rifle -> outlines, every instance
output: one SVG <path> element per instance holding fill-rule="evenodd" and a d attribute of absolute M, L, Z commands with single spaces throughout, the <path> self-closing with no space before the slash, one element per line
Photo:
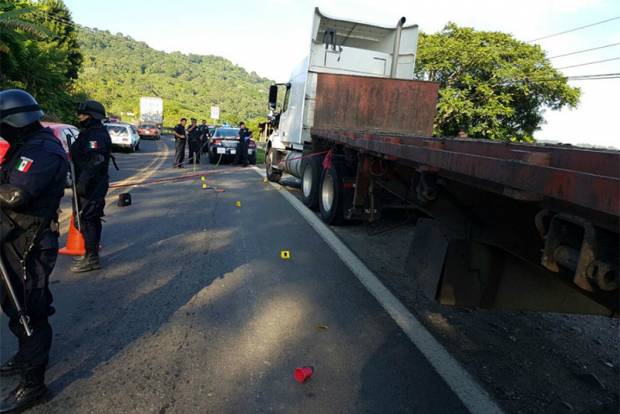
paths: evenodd
<path fill-rule="evenodd" d="M 79 199 L 77 193 L 77 189 L 75 169 L 74 164 L 70 156 L 68 160 L 70 169 L 71 179 L 71 185 L 73 194 L 72 201 L 72 206 L 76 217 L 75 222 L 77 230 L 81 232 L 82 231 L 79 204 Z M 72 143 L 71 140 L 73 136 L 70 134 L 66 135 L 67 140 L 68 148 L 70 148 Z"/>
<path fill-rule="evenodd" d="M 31 336 L 33 332 L 32 328 L 30 326 L 29 318 L 23 310 L 20 304 L 10 279 L 2 258 L 0 253 L 0 275 L 5 286 L 9 294 L 10 299 L 16 310 L 21 324 L 26 332 L 27 336 Z M 3 228 L 0 232 L 0 245 L 4 242 L 4 238 L 14 229 L 14 225 L 11 219 L 0 209 L 0 224 Z"/>

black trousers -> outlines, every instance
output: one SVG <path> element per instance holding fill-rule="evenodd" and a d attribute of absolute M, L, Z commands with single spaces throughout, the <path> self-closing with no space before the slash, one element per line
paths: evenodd
<path fill-rule="evenodd" d="M 0 253 L 21 306 L 30 319 L 30 323 L 34 333 L 28 337 L 19 321 L 19 316 L 2 283 L 0 290 L 0 301 L 2 309 L 9 319 L 9 327 L 12 333 L 17 337 L 19 345 L 17 354 L 17 358 L 32 367 L 45 366 L 48 362 L 52 341 L 53 333 L 48 318 L 53 312 L 52 304 L 53 298 L 49 288 L 49 277 L 56 263 L 58 244 L 58 235 L 49 231 L 42 237 L 42 242 L 38 243 L 31 251 L 26 261 L 27 277 L 25 282 L 23 278 L 23 271 L 19 260 L 24 253 L 18 250 L 13 243 L 3 243 L 0 247 Z"/>
<path fill-rule="evenodd" d="M 81 231 L 84 238 L 86 251 L 92 253 L 97 253 L 100 245 L 102 230 L 102 222 L 101 217 L 104 217 L 105 198 L 99 198 L 92 200 L 84 198 L 80 198 L 80 208 L 83 210 L 80 218 L 82 227 Z"/>
<path fill-rule="evenodd" d="M 249 164 L 248 157 L 248 153 L 249 139 L 241 141 L 237 144 L 237 150 L 234 162 L 234 164 L 243 164 L 244 166 Z"/>
<path fill-rule="evenodd" d="M 177 167 L 182 165 L 185 157 L 185 150 L 186 140 L 184 139 L 176 139 L 175 142 L 175 162 L 174 166 Z"/>
<path fill-rule="evenodd" d="M 201 141 L 199 140 L 191 140 L 189 141 L 188 142 L 189 150 L 188 163 L 192 164 L 194 161 L 194 156 L 196 159 L 196 163 L 200 163 L 200 153 Z"/>

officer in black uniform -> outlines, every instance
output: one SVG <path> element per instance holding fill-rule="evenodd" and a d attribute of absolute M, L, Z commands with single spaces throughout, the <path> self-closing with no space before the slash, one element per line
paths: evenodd
<path fill-rule="evenodd" d="M 245 167 L 247 167 L 249 163 L 248 158 L 248 150 L 251 132 L 246 127 L 244 122 L 240 122 L 239 127 L 239 141 L 237 145 L 237 151 L 236 156 L 234 162 L 235 165 L 241 164 Z"/>
<path fill-rule="evenodd" d="M 0 135 L 10 143 L 10 148 L 0 170 L 0 255 L 21 307 L 29 319 L 33 335 L 29 336 L 20 322 L 18 313 L 3 283 L 0 288 L 0 298 L 2 309 L 9 318 L 9 328 L 18 339 L 18 352 L 0 367 L 0 376 L 20 375 L 20 383 L 0 403 L 0 414 L 23 409 L 40 401 L 47 392 L 44 382 L 44 376 L 52 341 L 52 330 L 47 317 L 53 314 L 52 297 L 48 284 L 50 275 L 55 265 L 58 247 L 58 212 L 60 201 L 64 193 L 67 170 L 67 160 L 65 151 L 50 129 L 44 128 L 39 122 L 44 115 L 34 98 L 24 90 L 10 89 L 0 92 Z"/>
<path fill-rule="evenodd" d="M 200 136 L 201 153 L 206 153 L 207 151 L 207 146 L 206 144 L 208 140 L 209 134 L 209 128 L 207 122 L 203 118 L 201 125 L 198 126 L 198 129 Z"/>
<path fill-rule="evenodd" d="M 78 273 L 100 269 L 99 249 L 102 230 L 102 217 L 104 216 L 105 198 L 109 185 L 108 167 L 111 156 L 111 139 L 102 121 L 105 117 L 105 107 L 100 103 L 93 100 L 88 100 L 78 105 L 77 110 L 81 131 L 77 138 L 70 148 L 71 157 L 75 167 L 76 178 L 75 176 L 80 212 L 81 224 L 81 232 L 84 238 L 86 254 L 74 263 L 70 271 Z"/>
<path fill-rule="evenodd" d="M 188 161 L 188 165 L 193 163 L 200 164 L 200 148 L 201 144 L 200 141 L 200 137 L 201 133 L 199 127 L 195 118 L 191 118 L 191 125 L 187 128 L 188 140 L 189 152 Z"/>
<path fill-rule="evenodd" d="M 175 156 L 174 167 L 183 168 L 183 162 L 185 154 L 185 145 L 187 137 L 185 127 L 187 120 L 186 118 L 181 118 L 179 124 L 176 125 L 173 132 L 175 140 Z"/>

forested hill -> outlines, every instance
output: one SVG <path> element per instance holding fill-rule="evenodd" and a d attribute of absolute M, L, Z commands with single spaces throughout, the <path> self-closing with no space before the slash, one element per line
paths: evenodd
<path fill-rule="evenodd" d="M 209 117 L 211 105 L 219 105 L 221 110 L 221 120 L 232 122 L 262 118 L 266 114 L 269 80 L 247 71 L 222 57 L 163 52 L 152 49 L 147 44 L 122 35 L 79 26 L 78 38 L 83 56 L 83 66 L 77 84 L 77 89 L 95 99 L 101 100 L 111 114 L 120 115 L 124 121 L 134 120 L 127 112 L 139 115 L 139 96 L 158 96 L 164 98 L 164 115 L 166 124 L 173 124 L 182 116 L 201 119 Z"/>

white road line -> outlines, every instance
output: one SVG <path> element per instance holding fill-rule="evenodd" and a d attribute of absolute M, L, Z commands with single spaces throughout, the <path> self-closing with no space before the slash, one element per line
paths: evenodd
<path fill-rule="evenodd" d="M 379 280 L 372 272 L 322 221 L 299 200 L 278 184 L 271 183 L 280 193 L 304 218 L 336 253 L 358 279 L 377 300 L 425 357 L 436 371 L 458 397 L 469 411 L 476 414 L 481 413 L 499 413 L 503 412 L 490 396 L 432 335 L 424 326 Z M 256 167 L 252 167 L 258 174 L 265 178 L 265 172 Z"/>

